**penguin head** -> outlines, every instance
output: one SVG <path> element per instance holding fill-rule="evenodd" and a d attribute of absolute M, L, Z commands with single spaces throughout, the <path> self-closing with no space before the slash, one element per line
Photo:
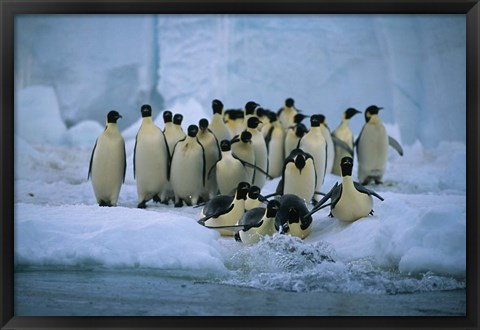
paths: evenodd
<path fill-rule="evenodd" d="M 249 191 L 250 187 L 250 184 L 246 182 L 241 182 L 237 185 L 236 194 L 236 199 L 241 199 L 245 200 Z"/>
<path fill-rule="evenodd" d="M 368 107 L 367 108 L 365 111 L 365 121 L 368 122 L 369 122 L 370 118 L 374 115 L 378 115 L 379 111 L 384 108 L 383 107 L 379 107 L 375 105 L 372 105 Z"/>
<path fill-rule="evenodd" d="M 297 169 L 302 170 L 305 166 L 306 162 L 305 158 L 303 154 L 298 154 L 295 159 L 295 165 Z"/>
<path fill-rule="evenodd" d="M 266 209 L 266 215 L 268 218 L 272 218 L 275 217 L 280 206 L 280 202 L 277 200 L 272 200 L 268 202 Z"/>
<path fill-rule="evenodd" d="M 244 143 L 248 143 L 251 142 L 252 136 L 252 134 L 251 133 L 247 131 L 243 131 L 240 136 L 240 140 Z"/>
<path fill-rule="evenodd" d="M 222 152 L 229 151 L 231 150 L 231 145 L 230 141 L 225 139 L 220 142 L 220 147 Z"/>
<path fill-rule="evenodd" d="M 293 98 L 287 98 L 285 101 L 285 106 L 291 108 L 289 107 L 293 107 L 294 106 L 294 102 L 295 102 Z"/>
<path fill-rule="evenodd" d="M 251 199 L 257 199 L 259 198 L 261 189 L 257 186 L 254 185 L 249 188 L 248 197 Z"/>
<path fill-rule="evenodd" d="M 260 118 L 264 117 L 267 115 L 267 111 L 264 108 L 258 107 L 256 111 L 256 115 Z"/>
<path fill-rule="evenodd" d="M 173 123 L 177 125 L 181 125 L 183 120 L 183 115 L 181 114 L 175 114 L 173 118 Z"/>
<path fill-rule="evenodd" d="M 349 119 L 353 117 L 355 115 L 359 113 L 361 113 L 362 112 L 353 108 L 348 108 L 344 113 L 344 117 L 345 119 Z"/>
<path fill-rule="evenodd" d="M 198 132 L 198 126 L 196 125 L 190 125 L 187 130 L 189 138 L 190 137 L 196 137 Z"/>
<path fill-rule="evenodd" d="M 146 104 L 145 104 L 141 106 L 141 114 L 143 118 L 146 117 L 151 117 L 152 115 L 152 109 L 150 105 Z"/>
<path fill-rule="evenodd" d="M 172 112 L 168 110 L 163 112 L 163 117 L 164 123 L 172 122 Z"/>
<path fill-rule="evenodd" d="M 343 157 L 341 160 L 341 166 L 342 176 L 351 176 L 352 174 L 353 163 L 353 159 L 352 158 L 347 156 L 348 157 Z"/>
<path fill-rule="evenodd" d="M 123 118 L 122 117 L 117 111 L 113 110 L 107 114 L 107 123 L 116 123 L 119 118 Z"/>
<path fill-rule="evenodd" d="M 248 115 L 253 115 L 255 111 L 255 109 L 260 105 L 253 101 L 250 101 L 246 103 L 245 108 L 245 114 Z"/>
<path fill-rule="evenodd" d="M 270 122 L 273 123 L 278 120 L 277 114 L 276 113 L 272 111 L 268 111 L 267 114 L 268 117 Z"/>
<path fill-rule="evenodd" d="M 319 116 L 320 115 L 313 115 L 310 117 L 310 121 L 311 127 L 319 127 L 321 123 Z"/>
<path fill-rule="evenodd" d="M 247 122 L 247 127 L 249 128 L 256 129 L 260 123 L 262 123 L 258 117 L 250 117 Z"/>
<path fill-rule="evenodd" d="M 302 122 L 305 118 L 310 117 L 307 115 L 305 115 L 301 113 L 297 113 L 294 117 L 293 119 L 295 124 L 298 124 Z"/>
<path fill-rule="evenodd" d="M 209 124 L 208 120 L 204 118 L 203 118 L 199 120 L 199 125 L 198 125 L 200 130 L 204 131 L 208 128 Z"/>
<path fill-rule="evenodd" d="M 303 124 L 301 123 L 297 125 L 295 129 L 295 135 L 299 138 L 303 137 L 308 131 L 307 127 Z"/>
<path fill-rule="evenodd" d="M 216 99 L 215 98 L 212 102 L 212 107 L 214 115 L 215 114 L 222 114 L 224 106 L 222 102 L 220 100 Z"/>

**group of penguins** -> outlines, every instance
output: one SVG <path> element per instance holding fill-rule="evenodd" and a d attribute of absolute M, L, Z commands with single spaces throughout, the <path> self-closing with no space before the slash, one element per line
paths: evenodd
<path fill-rule="evenodd" d="M 247 102 L 243 109 L 224 110 L 223 102 L 216 99 L 212 101 L 213 114 L 210 121 L 203 117 L 197 125 L 190 125 L 185 133 L 182 127 L 183 116 L 167 110 L 163 112 L 164 130 L 160 129 L 152 120 L 152 107 L 147 104 L 141 106 L 142 123 L 136 136 L 133 160 L 133 171 L 136 182 L 139 208 L 144 208 L 150 200 L 167 204 L 172 199 L 176 208 L 184 205 L 203 206 L 198 224 L 217 230 L 224 236 L 234 236 L 237 240 L 247 243 L 257 242 L 263 236 L 278 232 L 304 238 L 311 232 L 312 214 L 330 205 L 330 215 L 342 221 L 352 221 L 373 214 L 373 196 L 383 201 L 382 196 L 363 186 L 372 182 L 380 184 L 385 171 L 389 145 L 403 156 L 403 150 L 399 143 L 388 135 L 379 115 L 380 107 L 373 105 L 364 110 L 365 123 L 355 142 L 349 124 L 350 118 L 362 112 L 350 107 L 344 111 L 339 125 L 332 133 L 328 127 L 325 116 L 318 114 L 307 116 L 297 109 L 293 98 L 287 98 L 283 106 L 276 112 L 263 108 L 254 101 Z M 116 111 L 109 111 L 106 120 L 106 128 L 97 139 L 91 155 L 88 177 L 91 181 L 99 206 L 116 206 L 126 171 L 125 142 L 117 126 L 117 120 L 123 117 Z M 341 175 L 341 183 L 336 183 L 327 194 L 320 192 L 326 173 Z M 267 180 L 281 176 L 275 193 L 268 196 L 260 195 Z M 359 182 L 354 182 L 352 176 L 354 147 L 357 155 Z M 302 121 L 310 117 L 309 129 Z M 313 209 L 307 209 L 311 201 Z"/>

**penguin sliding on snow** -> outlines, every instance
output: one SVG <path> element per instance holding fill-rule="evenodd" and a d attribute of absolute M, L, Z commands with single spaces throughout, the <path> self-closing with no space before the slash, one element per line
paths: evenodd
<path fill-rule="evenodd" d="M 349 126 L 350 119 L 357 114 L 362 112 L 353 108 L 349 108 L 343 113 L 342 117 L 341 122 L 337 128 L 332 132 L 332 138 L 335 144 L 335 153 L 334 162 L 332 170 L 333 174 L 341 176 L 341 169 L 340 164 L 343 157 L 349 156 L 353 158 L 354 154 L 353 155 L 354 141 L 353 134 Z M 345 143 L 347 147 L 340 145 L 340 141 Z"/>
<path fill-rule="evenodd" d="M 288 234 L 303 239 L 311 233 L 312 221 L 311 215 L 308 215 L 308 209 L 304 200 L 296 195 L 290 194 L 285 194 L 278 199 L 280 205 L 275 218 L 275 228 L 282 234 Z"/>
<path fill-rule="evenodd" d="M 169 164 L 169 154 L 166 140 L 163 132 L 154 123 L 152 119 L 152 110 L 150 105 L 143 105 L 141 108 L 142 122 L 141 126 L 136 136 L 135 143 L 133 160 L 134 170 L 134 176 L 137 186 L 138 208 L 145 208 L 147 202 L 153 198 L 154 201 L 159 202 L 166 199 L 166 190 L 168 182 Z"/>
<path fill-rule="evenodd" d="M 188 205 L 197 204 L 204 190 L 206 173 L 204 148 L 197 139 L 198 128 L 195 124 L 188 127 L 188 135 L 183 139 L 176 143 L 173 152 L 171 164 L 170 181 L 175 197 L 175 207 L 182 207 L 184 200 Z"/>
<path fill-rule="evenodd" d="M 373 180 L 377 184 L 382 183 L 382 178 L 384 174 L 388 153 L 388 146 L 391 146 L 403 157 L 403 150 L 399 143 L 393 138 L 388 135 L 384 126 L 378 114 L 382 108 L 372 105 L 365 110 L 365 123 L 355 143 L 358 160 L 358 178 L 361 184 L 366 185 Z"/>
<path fill-rule="evenodd" d="M 228 236 L 232 236 L 235 232 L 233 228 L 241 217 L 242 217 L 245 212 L 245 202 L 250 186 L 247 182 L 242 182 L 238 184 L 235 195 L 232 199 L 223 197 L 217 196 L 215 197 L 207 203 L 202 211 L 203 217 L 197 222 L 200 224 L 212 229 L 215 229 L 219 231 L 221 235 Z"/>
<path fill-rule="evenodd" d="M 351 222 L 370 215 L 373 215 L 373 196 L 374 196 L 382 201 L 385 200 L 375 192 L 364 187 L 359 183 L 352 180 L 353 159 L 350 157 L 345 157 L 341 160 L 342 178 L 342 183 L 340 184 L 336 183 L 332 189 L 319 201 L 311 211 L 306 214 L 307 217 L 325 207 L 330 206 L 331 212 L 331 216 L 333 216 L 339 220 Z M 325 204 L 325 202 L 331 198 L 331 204 Z"/>
<path fill-rule="evenodd" d="M 281 203 L 277 200 L 270 200 L 266 207 L 256 207 L 246 212 L 238 222 L 236 227 L 241 230 L 235 235 L 235 239 L 246 244 L 253 244 L 259 242 L 263 236 L 270 236 L 276 233 L 278 231 L 275 227 L 275 218 Z"/>
<path fill-rule="evenodd" d="M 118 199 L 122 183 L 124 182 L 126 170 L 126 160 L 125 143 L 123 138 L 117 127 L 117 120 L 123 117 L 116 111 L 111 111 L 107 114 L 106 123 L 106 128 L 97 139 L 91 155 L 88 176 L 92 180 L 92 184 L 97 201 L 100 206 L 116 206 Z"/>

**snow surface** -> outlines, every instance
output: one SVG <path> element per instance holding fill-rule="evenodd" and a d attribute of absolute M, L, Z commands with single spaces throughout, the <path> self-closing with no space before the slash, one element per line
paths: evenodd
<path fill-rule="evenodd" d="M 189 272 L 190 276 L 229 284 L 299 291 L 314 291 L 390 293 L 465 288 L 466 258 L 466 165 L 465 128 L 465 43 L 458 35 L 464 32 L 464 16 L 447 15 L 375 16 L 349 15 L 347 20 L 342 16 L 276 17 L 262 15 L 258 18 L 224 15 L 200 17 L 187 15 L 183 17 L 150 16 L 73 18 L 20 16 L 16 22 L 19 29 L 16 75 L 15 146 L 15 267 L 160 269 Z M 370 187 L 384 197 L 384 201 L 374 200 L 375 215 L 348 224 L 329 217 L 327 208 L 315 214 L 312 234 L 303 241 L 287 236 L 276 235 L 253 246 L 245 246 L 197 224 L 198 208 L 149 203 L 147 210 L 138 209 L 132 161 L 136 133 L 140 125 L 139 107 L 157 92 L 163 102 L 153 106 L 155 122 L 163 129 L 161 112 L 166 104 L 172 112 L 184 113 L 184 128 L 203 117 L 210 118 L 210 100 L 219 97 L 228 107 L 242 107 L 247 100 L 253 99 L 275 110 L 291 95 L 306 113 L 325 112 L 332 130 L 340 119 L 340 112 L 352 105 L 362 110 L 373 102 L 386 108 L 381 114 L 389 133 L 404 145 L 403 158 L 390 149 L 384 185 Z M 90 183 L 87 178 L 91 150 L 104 125 L 106 112 L 114 107 L 123 114 L 122 133 L 126 141 L 127 175 L 116 208 L 99 208 Z M 355 136 L 359 133 L 364 118 L 352 118 L 352 129 Z M 327 175 L 322 190 L 327 191 L 340 177 Z M 278 179 L 267 182 L 261 193 L 268 194 L 275 190 Z M 56 30 L 59 22 L 63 24 L 61 32 Z M 324 261 L 327 256 L 336 262 Z"/>

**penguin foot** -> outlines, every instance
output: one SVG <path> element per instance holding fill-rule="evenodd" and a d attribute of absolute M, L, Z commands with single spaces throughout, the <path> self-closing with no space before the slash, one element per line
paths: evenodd
<path fill-rule="evenodd" d="M 319 202 L 313 198 L 311 200 L 311 204 L 314 206 Z"/>
<path fill-rule="evenodd" d="M 143 201 L 137 205 L 137 208 L 144 209 L 146 208 L 146 202 L 145 200 Z"/>
<path fill-rule="evenodd" d="M 374 181 L 376 185 L 381 184 L 383 184 L 383 182 L 379 179 L 375 179 Z"/>
<path fill-rule="evenodd" d="M 183 207 L 183 202 L 184 201 L 180 200 L 174 204 L 174 207 Z"/>
<path fill-rule="evenodd" d="M 161 200 L 159 196 L 157 195 L 156 194 L 153 198 L 153 201 L 156 203 L 161 203 Z"/>
<path fill-rule="evenodd" d="M 101 200 L 99 204 L 100 207 L 110 207 L 112 206 L 111 203 L 106 202 L 102 200 Z"/>
<path fill-rule="evenodd" d="M 235 241 L 240 242 L 242 242 L 240 236 L 238 232 L 234 235 Z"/>
<path fill-rule="evenodd" d="M 332 213 L 330 212 L 328 216 L 328 217 L 332 217 L 333 218 L 334 217 Z"/>
<path fill-rule="evenodd" d="M 369 215 L 373 216 L 374 214 L 374 210 L 372 209 L 369 213 Z"/>

